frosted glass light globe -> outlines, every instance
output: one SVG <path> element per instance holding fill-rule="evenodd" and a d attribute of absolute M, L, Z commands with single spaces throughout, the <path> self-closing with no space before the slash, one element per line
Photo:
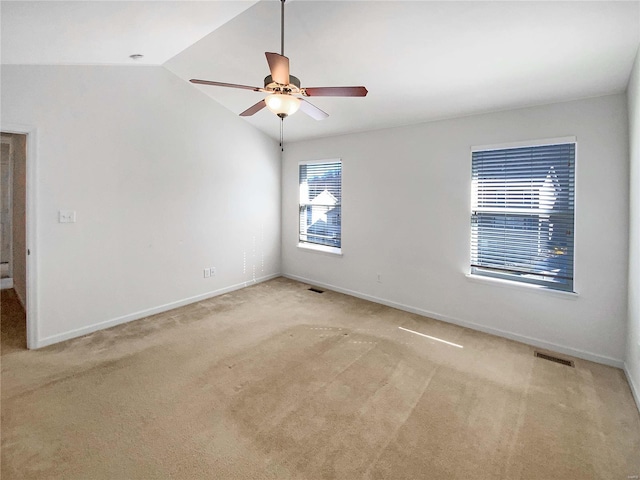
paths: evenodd
<path fill-rule="evenodd" d="M 298 98 L 291 95 L 283 94 L 271 94 L 265 98 L 266 104 L 270 111 L 280 116 L 286 116 L 294 114 L 299 109 L 301 100 Z"/>

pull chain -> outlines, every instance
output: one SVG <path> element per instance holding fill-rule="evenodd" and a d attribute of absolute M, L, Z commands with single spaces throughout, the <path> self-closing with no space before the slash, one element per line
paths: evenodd
<path fill-rule="evenodd" d="M 285 0 L 281 0 L 281 55 L 284 56 L 284 16 Z M 284 117 L 280 117 L 281 121 L 280 128 L 280 146 L 282 153 L 284 150 L 283 131 L 283 127 Z"/>
<path fill-rule="evenodd" d="M 281 118 L 280 131 L 280 145 L 282 153 L 284 151 L 283 144 L 283 126 L 284 118 Z"/>

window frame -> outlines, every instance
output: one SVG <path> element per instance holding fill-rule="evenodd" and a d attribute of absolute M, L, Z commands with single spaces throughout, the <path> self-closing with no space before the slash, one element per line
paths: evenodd
<path fill-rule="evenodd" d="M 470 150 L 470 171 L 473 172 L 473 153 L 478 152 L 485 152 L 495 150 L 507 150 L 511 149 L 559 145 L 573 143 L 574 147 L 573 168 L 573 213 L 571 279 L 571 286 L 567 288 L 555 286 L 549 281 L 539 281 L 528 279 L 522 274 L 499 273 L 472 266 L 474 242 L 473 234 L 474 198 L 472 178 L 470 188 L 470 209 L 469 244 L 470 248 L 469 269 L 465 276 L 473 280 L 487 281 L 496 285 L 501 285 L 528 288 L 562 295 L 577 296 L 576 281 L 576 254 L 577 236 L 576 231 L 577 197 L 578 144 L 575 136 L 561 137 L 497 144 L 472 146 Z"/>
<path fill-rule="evenodd" d="M 314 252 L 326 253 L 336 255 L 342 255 L 343 237 L 342 235 L 343 231 L 342 225 L 343 213 L 343 198 L 343 185 L 344 163 L 341 158 L 332 158 L 328 159 L 299 161 L 297 170 L 298 198 L 298 223 L 297 244 L 298 248 L 309 251 Z M 322 165 L 332 163 L 340 163 L 340 224 L 340 246 L 332 246 L 316 243 L 301 239 L 301 209 L 307 205 L 301 202 L 300 193 L 300 170 L 302 165 Z"/>

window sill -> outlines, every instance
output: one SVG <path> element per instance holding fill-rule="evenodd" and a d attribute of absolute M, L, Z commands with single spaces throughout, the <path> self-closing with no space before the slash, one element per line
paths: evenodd
<path fill-rule="evenodd" d="M 576 300 L 580 295 L 576 292 L 556 290 L 543 286 L 530 284 L 514 281 L 504 279 L 494 278 L 468 273 L 464 275 L 471 281 L 479 283 L 496 285 L 497 286 L 514 289 L 525 290 L 546 295 L 550 295 L 568 299 Z"/>
<path fill-rule="evenodd" d="M 341 248 L 334 247 L 322 245 L 307 243 L 298 243 L 298 248 L 305 250 L 313 251 L 328 254 L 341 256 L 342 254 Z"/>

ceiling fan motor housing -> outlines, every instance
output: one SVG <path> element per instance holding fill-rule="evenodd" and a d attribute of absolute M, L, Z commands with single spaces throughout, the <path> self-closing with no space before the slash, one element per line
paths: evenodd
<path fill-rule="evenodd" d="M 289 75 L 289 85 L 282 85 L 274 82 L 272 76 L 270 75 L 264 78 L 264 88 L 269 91 L 287 93 L 299 93 L 301 84 L 299 79 L 293 75 Z"/>

